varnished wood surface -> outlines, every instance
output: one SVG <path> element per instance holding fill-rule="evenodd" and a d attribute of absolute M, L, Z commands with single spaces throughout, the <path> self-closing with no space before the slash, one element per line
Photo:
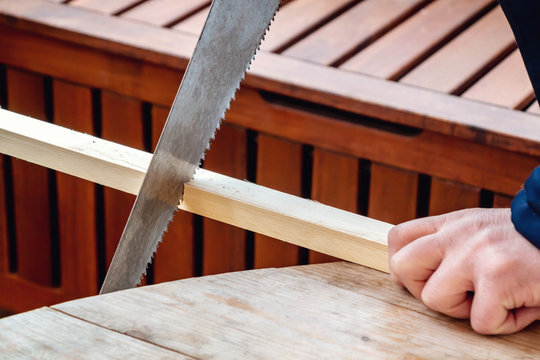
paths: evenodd
<path fill-rule="evenodd" d="M 118 359 L 122 358 L 269 359 L 381 359 L 385 358 L 400 359 L 533 359 L 538 355 L 540 330 L 537 324 L 516 335 L 487 337 L 474 333 L 466 321 L 456 321 L 428 310 L 409 294 L 392 284 L 388 275 L 353 264 L 339 262 L 288 268 L 255 270 L 188 279 L 77 300 L 36 310 L 0 320 L 0 341 L 5 359 L 44 358 L 58 359 L 79 358 Z"/>

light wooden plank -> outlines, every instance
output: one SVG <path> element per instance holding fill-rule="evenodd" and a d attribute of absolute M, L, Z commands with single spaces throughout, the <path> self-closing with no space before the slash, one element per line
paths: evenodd
<path fill-rule="evenodd" d="M 154 282 L 157 283 L 181 279 L 190 277 L 194 275 L 194 238 L 193 215 L 187 212 L 179 212 L 175 214 L 173 221 L 169 225 L 166 233 L 164 233 L 163 239 L 159 246 L 159 251 L 155 254 L 153 263 L 154 271 Z M 153 106 L 152 111 L 152 152 L 153 152 L 162 131 L 170 109 L 163 107 Z"/>
<path fill-rule="evenodd" d="M 538 101 L 534 101 L 528 108 L 526 111 L 530 113 L 536 114 L 540 114 L 540 107 Z"/>
<path fill-rule="evenodd" d="M 514 37 L 509 25 L 500 7 L 497 6 L 438 51 L 402 78 L 401 82 L 449 93 L 458 92 L 475 80 L 487 68 L 494 65 L 503 56 L 516 47 Z"/>
<path fill-rule="evenodd" d="M 96 206 L 96 189 L 95 184 L 61 173 L 56 173 L 60 247 L 61 286 L 66 293 L 80 297 L 98 294 L 98 270 Z M 90 89 L 58 80 L 53 80 L 53 91 L 54 123 L 58 125 L 86 133 L 93 134 L 92 95 Z"/>
<path fill-rule="evenodd" d="M 262 134 L 259 134 L 257 141 L 257 168 L 256 183 L 265 186 L 297 196 L 302 195 L 302 148 L 301 144 Z M 297 265 L 299 260 L 299 248 L 290 244 L 275 241 L 271 238 L 260 234 L 255 234 L 254 268 L 275 267 L 279 267 Z"/>
<path fill-rule="evenodd" d="M 414 301 L 411 296 L 394 288 L 388 302 L 372 295 L 381 288 L 392 287 L 389 276 L 361 267 L 342 264 L 317 265 L 308 276 L 300 269 L 270 269 L 241 272 L 191 279 L 105 295 L 59 305 L 53 308 L 125 334 L 136 326 L 138 337 L 197 358 L 230 358 L 291 358 L 314 359 L 328 358 L 355 359 L 359 357 L 367 359 L 396 358 L 483 358 L 487 356 L 493 359 L 528 358 L 539 350 L 538 335 L 534 330 L 506 337 L 488 337 L 475 334 L 466 321 L 457 321 L 409 309 L 403 305 Z M 153 308 L 152 316 L 133 319 L 133 315 Z"/>
<path fill-rule="evenodd" d="M 184 20 L 173 26 L 172 29 L 178 30 L 195 35 L 199 35 L 202 31 L 205 22 L 208 16 L 209 11 L 211 7 L 206 7 L 200 11 Z"/>
<path fill-rule="evenodd" d="M 391 225 L 243 181 L 199 169 L 193 181 L 185 185 L 184 201 L 180 208 L 185 210 L 317 251 L 388 272 L 386 237 Z M 4 110 L 0 110 L 0 152 L 80 177 L 134 194 L 138 192 L 150 160 L 150 154 L 36 120 Z"/>
<path fill-rule="evenodd" d="M 431 191 L 429 205 L 429 214 L 430 216 L 442 214 L 457 210 L 469 208 L 479 207 L 480 203 L 480 189 L 468 186 L 451 181 L 437 178 L 433 178 L 431 182 Z"/>
<path fill-rule="evenodd" d="M 201 9 L 211 2 L 208 0 L 149 0 L 121 14 L 121 17 L 133 20 L 135 20 L 159 26 L 166 26 L 187 16 Z"/>
<path fill-rule="evenodd" d="M 322 0 L 295 0 L 282 7 L 279 11 L 274 22 L 272 23 L 271 28 L 261 45 L 261 49 L 267 51 L 275 51 L 281 47 L 300 37 L 306 32 L 336 12 L 353 2 L 352 0 L 334 0 L 330 1 Z"/>
<path fill-rule="evenodd" d="M 385 1 L 367 0 L 361 2 L 320 28 L 304 37 L 283 52 L 284 55 L 324 64 L 332 64 L 364 44 L 371 41 L 425 1 L 421 0 L 389 0 Z"/>
<path fill-rule="evenodd" d="M 12 171 L 15 227 L 17 271 L 21 276 L 42 285 L 52 285 L 52 261 L 51 250 L 52 242 L 50 205 L 52 200 L 49 196 L 49 170 L 12 158 Z M 8 109 L 44 120 L 46 115 L 45 110 L 44 80 L 42 76 L 12 68 L 7 68 L 6 75 L 8 91 L 7 90 Z"/>
<path fill-rule="evenodd" d="M 9 359 L 116 359 L 120 360 L 127 359 L 191 359 L 189 357 L 135 338 L 131 336 L 112 331 L 49 308 L 42 308 L 37 310 L 5 318 L 0 321 L 0 343 L 2 347 L 2 359 Z"/>
<path fill-rule="evenodd" d="M 73 0 L 67 5 L 71 6 L 78 7 L 109 15 L 115 14 L 142 1 L 140 0 L 116 0 L 112 1 L 108 0 Z"/>
<path fill-rule="evenodd" d="M 493 2 L 489 0 L 439 0 L 433 2 L 403 23 L 395 28 L 376 42 L 353 57 L 343 64 L 341 68 L 388 79 L 395 79 L 408 70 L 431 51 L 431 49 L 439 44 L 447 38 L 454 32 L 462 27 L 477 14 Z"/>
<path fill-rule="evenodd" d="M 531 103 L 535 97 L 534 92 L 519 50 L 516 50 L 486 75 L 465 92 L 462 96 L 466 98 L 471 99 L 488 102 L 514 109 L 522 109 Z"/>

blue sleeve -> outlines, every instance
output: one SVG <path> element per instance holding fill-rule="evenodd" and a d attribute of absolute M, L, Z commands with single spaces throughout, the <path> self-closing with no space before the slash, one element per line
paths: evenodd
<path fill-rule="evenodd" d="M 537 98 L 540 93 L 540 45 L 539 41 L 540 37 L 540 0 L 499 0 L 501 6 L 512 28 Z M 540 167 L 537 167 L 525 183 L 524 187 L 517 195 L 514 199 L 511 206 L 512 216 L 512 221 L 517 231 L 521 234 L 538 248 L 540 249 Z"/>

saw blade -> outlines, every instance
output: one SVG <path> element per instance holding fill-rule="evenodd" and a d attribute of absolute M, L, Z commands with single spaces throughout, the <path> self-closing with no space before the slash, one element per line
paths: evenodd
<path fill-rule="evenodd" d="M 105 293 L 135 287 L 140 281 L 181 200 L 184 186 L 193 176 L 200 163 L 245 74 L 250 65 L 279 6 L 280 0 L 214 0 L 207 19 L 176 96 L 139 193 L 134 204 L 100 292 Z"/>

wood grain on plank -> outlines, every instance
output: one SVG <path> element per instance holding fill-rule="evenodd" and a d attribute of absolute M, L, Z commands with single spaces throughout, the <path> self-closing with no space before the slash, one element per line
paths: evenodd
<path fill-rule="evenodd" d="M 381 164 L 373 163 L 371 166 L 369 203 L 368 216 L 379 220 L 396 224 L 404 222 L 416 218 L 417 199 L 418 189 L 418 174 L 416 173 L 396 168 Z"/>
<path fill-rule="evenodd" d="M 140 149 L 144 149 L 143 136 L 142 104 L 138 101 L 107 92 L 103 92 L 101 97 L 102 125 L 102 138 L 135 148 Z M 135 196 L 114 189 L 104 188 L 104 195 L 105 223 L 105 248 L 106 266 L 108 267 L 111 261 L 121 236 L 126 222 L 131 211 Z"/>
<path fill-rule="evenodd" d="M 438 215 L 462 209 L 479 207 L 480 203 L 480 189 L 468 186 L 451 181 L 437 178 L 433 178 L 431 182 L 431 191 L 429 203 L 429 216 Z"/>
<path fill-rule="evenodd" d="M 332 64 L 368 42 L 372 41 L 398 21 L 425 1 L 421 0 L 394 0 L 386 1 L 369 0 L 361 2 L 328 23 L 304 37 L 281 53 L 285 55 L 324 64 Z"/>
<path fill-rule="evenodd" d="M 302 191 L 302 148 L 301 144 L 292 142 L 263 134 L 259 134 L 257 141 L 257 169 L 256 182 L 261 185 L 275 189 L 293 195 L 300 196 Z M 289 266 L 298 264 L 299 256 L 299 248 L 290 244 L 276 241 L 264 235 L 256 234 L 255 239 L 254 266 L 256 268 Z"/>
<path fill-rule="evenodd" d="M 287 242 L 388 272 L 386 238 L 391 225 L 291 195 L 201 169 L 196 174 L 194 179 L 185 186 L 184 201 L 179 208 L 204 216 Z M 17 156 L 25 160 L 78 176 L 97 183 L 134 194 L 138 192 L 151 158 L 151 154 L 36 120 L 0 109 L 0 152 Z"/>
<path fill-rule="evenodd" d="M 243 270 L 246 266 L 246 231 L 211 219 L 204 218 L 203 223 L 203 275 Z M 213 171 L 242 180 L 247 177 L 246 130 L 237 127 L 222 125 L 205 156 L 204 168 Z"/>
<path fill-rule="evenodd" d="M 60 247 L 61 275 L 61 288 L 68 294 L 79 297 L 97 294 L 98 278 L 97 240 L 96 203 L 96 188 L 95 184 L 61 173 L 56 173 Z M 93 124 L 92 101 L 91 89 L 54 79 L 53 83 L 54 115 L 54 123 L 71 129 L 90 134 L 94 132 Z"/>
<path fill-rule="evenodd" d="M 275 21 L 272 23 L 271 28 L 261 45 L 261 49 L 265 51 L 275 51 L 298 38 L 324 20 L 353 2 L 352 0 L 334 0 L 330 1 L 312 0 L 295 0 L 287 4 L 281 8 L 276 16 Z"/>
<path fill-rule="evenodd" d="M 204 25 L 209 13 L 210 7 L 207 7 L 180 22 L 172 27 L 172 29 L 183 31 L 190 34 L 199 35 L 202 31 Z"/>
<path fill-rule="evenodd" d="M 446 45 L 399 80 L 404 83 L 425 87 L 431 89 L 449 93 L 456 93 L 467 87 L 488 69 L 501 60 L 501 56 L 508 54 L 515 46 L 515 39 L 501 8 L 498 6 L 453 39 Z"/>
<path fill-rule="evenodd" d="M 116 0 L 112 1 L 108 0 L 73 0 L 67 5 L 71 6 L 78 7 L 109 15 L 115 14 L 142 1 L 140 0 Z"/>
<path fill-rule="evenodd" d="M 16 159 L 12 159 L 12 166 L 15 231 L 17 255 L 17 273 L 21 276 L 42 285 L 52 285 L 51 222 L 49 188 L 49 174 L 47 169 Z M 42 76 L 8 67 L 6 72 L 7 82 L 7 105 L 8 109 L 40 119 L 45 120 L 45 106 L 44 81 Z"/>
<path fill-rule="evenodd" d="M 483 358 L 488 348 L 492 359 L 527 358 L 538 351 L 538 324 L 527 331 L 506 337 L 485 337 L 474 333 L 466 320 L 458 321 L 410 309 L 405 305 L 415 301 L 408 293 L 393 290 L 389 299 L 379 299 L 376 294 L 381 287 L 389 289 L 393 286 L 388 276 L 362 267 L 338 263 L 311 266 L 310 270 L 294 269 L 266 269 L 191 279 L 65 303 L 54 307 L 66 313 L 124 334 L 137 327 L 137 338 L 195 357 L 216 357 L 224 353 L 233 358 L 301 358 L 306 359 L 335 358 L 356 358 L 360 355 L 365 359 L 401 358 L 405 355 L 411 358 L 455 358 L 460 357 Z M 132 314 L 143 312 L 153 308 L 152 317 L 140 317 L 134 320 Z"/>
<path fill-rule="evenodd" d="M 112 331 L 53 309 L 47 308 L 43 308 L 4 319 L 0 323 L 0 342 L 3 348 L 3 356 L 7 359 L 33 359 L 37 358 L 56 359 L 72 359 L 76 358 L 95 359 L 148 359 L 152 358 L 167 359 L 189 359 L 191 358 L 170 350 L 159 347 L 131 336 Z"/>
<path fill-rule="evenodd" d="M 163 239 L 159 246 L 158 250 L 154 256 L 153 267 L 154 265 L 154 282 L 156 283 L 181 279 L 190 277 L 194 275 L 194 240 L 193 215 L 184 211 L 180 211 L 175 214 L 173 221 L 169 225 L 167 230 L 164 234 Z M 164 107 L 153 106 L 152 111 L 152 145 L 154 150 L 168 115 L 169 109 Z"/>
<path fill-rule="evenodd" d="M 312 189 L 311 198 L 324 204 L 352 212 L 357 212 L 358 205 L 359 173 L 359 160 L 355 158 L 317 148 L 316 147 L 313 151 Z M 335 261 L 336 259 L 327 255 L 311 251 L 309 251 L 309 263 L 317 263 Z"/>
<path fill-rule="evenodd" d="M 182 19 L 192 13 L 193 13 L 209 4 L 210 0 L 149 0 L 121 14 L 121 17 L 144 22 L 159 26 L 166 26 L 177 21 Z"/>
<path fill-rule="evenodd" d="M 464 93 L 462 96 L 466 98 L 487 102 L 514 109 L 522 109 L 531 103 L 535 97 L 534 92 L 519 50 L 516 50 L 505 59 Z"/>
<path fill-rule="evenodd" d="M 436 47 L 465 25 L 480 12 L 493 2 L 490 0 L 438 0 L 430 4 L 375 42 L 343 64 L 341 68 L 388 79 L 395 79 L 407 71 Z"/>

